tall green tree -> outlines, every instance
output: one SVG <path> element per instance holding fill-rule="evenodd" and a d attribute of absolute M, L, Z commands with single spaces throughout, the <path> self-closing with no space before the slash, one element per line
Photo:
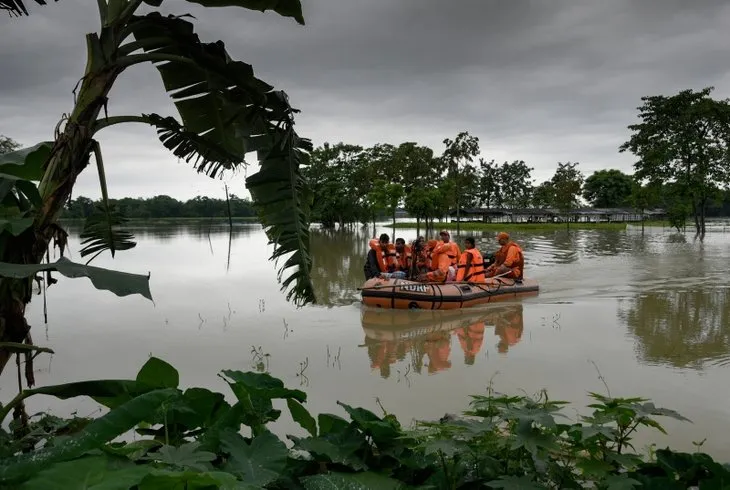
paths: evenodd
<path fill-rule="evenodd" d="M 256 151 L 261 168 L 245 181 L 269 238 L 276 246 L 272 259 L 289 255 L 279 272 L 288 273 L 281 286 L 290 289 L 287 297 L 301 305 L 314 300 L 310 276 L 311 260 L 308 252 L 310 195 L 299 169 L 306 164 L 311 143 L 294 132 L 293 110 L 286 95 L 255 76 L 251 66 L 233 59 L 222 42 L 207 43 L 200 40 L 187 16 L 173 15 L 158 11 L 164 0 L 97 0 L 99 29 L 86 35 L 86 64 L 70 110 L 58 126 L 53 140 L 0 156 L 2 214 L 6 218 L 0 234 L 0 342 L 31 342 L 25 309 L 32 296 L 32 279 L 52 241 L 63 249 L 67 236 L 57 221 L 79 175 L 93 162 L 99 175 L 103 203 L 89 219 L 83 233 L 87 239 L 83 254 L 95 254 L 107 250 L 113 253 L 133 246 L 132 236 L 117 229 L 124 221 L 119 211 L 110 205 L 101 147 L 96 137 L 99 132 L 124 123 L 141 123 L 155 127 L 162 144 L 177 157 L 190 163 L 200 172 L 212 177 L 243 167 L 245 154 Z M 112 89 L 128 68 L 141 64 L 152 64 L 160 74 L 163 85 L 173 101 L 180 118 L 155 114 L 107 114 Z M 271 10 L 304 24 L 300 0 L 189 0 L 205 7 L 236 7 L 261 11 Z M 22 0 L 0 0 L 0 7 L 20 16 L 29 14 Z M 0 351 L 0 369 L 5 365 L 10 355 Z M 75 270 L 92 271 L 79 263 Z M 165 2 L 165 7 L 182 5 Z M 34 0 L 42 6 L 45 0 Z"/>
<path fill-rule="evenodd" d="M 524 208 L 529 206 L 533 189 L 533 181 L 531 175 L 534 168 L 530 167 L 522 160 L 517 160 L 510 162 L 505 162 L 500 168 L 499 175 L 500 181 L 501 195 L 505 206 L 512 208 Z"/>
<path fill-rule="evenodd" d="M 552 181 L 545 181 L 534 188 L 531 203 L 535 208 L 547 208 L 556 207 L 556 192 Z"/>
<path fill-rule="evenodd" d="M 365 216 L 365 222 L 370 220 L 372 213 L 366 197 L 372 188 L 374 180 L 370 157 L 361 146 L 339 143 L 332 145 L 327 143 L 311 151 L 310 165 L 302 172 L 315 197 L 312 211 L 313 219 L 327 228 L 331 228 L 338 224 L 342 227 L 346 224 L 357 222 Z"/>
<path fill-rule="evenodd" d="M 567 227 L 569 228 L 570 218 L 571 220 L 570 212 L 579 207 L 584 179 L 583 175 L 578 169 L 579 162 L 571 162 L 563 163 L 559 162 L 558 167 L 551 180 L 551 185 L 554 191 L 555 204 L 558 210 L 562 212 L 566 218 Z"/>
<path fill-rule="evenodd" d="M 401 177 L 400 181 L 404 187 L 404 191 L 406 195 L 410 194 L 414 189 L 418 188 L 427 187 L 435 184 L 444 170 L 442 160 L 434 157 L 434 153 L 432 149 L 428 147 L 419 145 L 413 142 L 405 142 L 398 146 L 393 156 L 393 166 L 400 171 Z"/>
<path fill-rule="evenodd" d="M 632 176 L 626 174 L 617 169 L 608 169 L 604 170 L 598 170 L 586 178 L 583 189 L 583 198 L 593 206 L 599 208 L 612 208 L 625 206 L 629 204 L 634 182 Z"/>
<path fill-rule="evenodd" d="M 646 210 L 658 206 L 661 201 L 661 184 L 653 183 L 646 185 L 642 185 L 642 183 L 636 179 L 632 179 L 632 188 L 628 200 L 632 207 L 640 213 L 642 218 L 642 232 L 644 231 L 645 225 L 644 215 Z"/>
<path fill-rule="evenodd" d="M 479 145 L 479 139 L 465 131 L 459 133 L 454 140 L 447 138 L 442 141 L 447 146 L 442 156 L 447 172 L 447 177 L 451 179 L 454 183 L 454 204 L 456 209 L 457 227 L 456 233 L 459 234 L 460 228 L 460 214 L 462 187 L 464 180 L 461 176 L 461 168 L 473 162 L 474 158 L 478 156 L 480 152 Z"/>
<path fill-rule="evenodd" d="M 715 100 L 710 95 L 714 88 L 708 87 L 698 91 L 688 89 L 671 96 L 658 95 L 641 97 L 643 104 L 638 108 L 640 123 L 628 126 L 632 134 L 629 140 L 619 147 L 620 152 L 631 151 L 638 159 L 634 165 L 636 178 L 643 180 L 653 179 L 665 183 L 677 183 L 689 200 L 697 234 L 705 235 L 705 214 L 707 206 L 718 187 L 725 188 L 730 184 L 730 99 Z"/>
<path fill-rule="evenodd" d="M 480 157 L 479 164 L 479 189 L 480 199 L 479 204 L 487 208 L 498 207 L 502 206 L 502 188 L 500 175 L 500 166 L 493 160 L 488 161 Z"/>

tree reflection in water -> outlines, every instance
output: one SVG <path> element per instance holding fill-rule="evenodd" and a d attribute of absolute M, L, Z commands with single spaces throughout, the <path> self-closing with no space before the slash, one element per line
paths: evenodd
<path fill-rule="evenodd" d="M 310 234 L 310 247 L 312 258 L 312 280 L 319 305 L 334 306 L 347 305 L 360 300 L 360 295 L 357 288 L 361 287 L 364 281 L 363 266 L 368 250 L 367 234 L 358 232 L 331 230 L 314 230 Z"/>
<path fill-rule="evenodd" d="M 620 302 L 618 316 L 627 326 L 630 333 L 636 337 L 638 353 L 641 360 L 648 363 L 665 364 L 680 368 L 702 369 L 706 363 L 730 363 L 730 289 L 697 289 L 695 290 L 675 290 L 643 293 L 633 299 Z"/>
<path fill-rule="evenodd" d="M 493 326 L 495 335 L 499 337 L 497 351 L 504 354 L 520 341 L 524 328 L 522 303 L 495 304 L 473 309 L 445 310 L 378 310 L 364 307 L 360 318 L 365 335 L 365 345 L 371 364 L 371 369 L 378 369 L 383 379 L 391 376 L 391 366 L 410 357 L 409 365 L 412 371 L 421 374 L 425 365 L 428 375 L 452 368 L 451 355 L 452 338 L 456 336 L 464 356 L 464 365 L 474 365 L 477 354 L 482 350 L 487 329 Z"/>

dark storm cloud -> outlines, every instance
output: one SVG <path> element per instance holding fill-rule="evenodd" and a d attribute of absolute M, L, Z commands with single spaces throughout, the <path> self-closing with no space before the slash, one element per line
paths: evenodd
<path fill-rule="evenodd" d="M 232 56 L 252 64 L 258 76 L 289 93 L 293 105 L 301 109 L 297 129 L 317 143 L 340 140 L 367 145 L 379 142 L 417 141 L 442 151 L 441 140 L 465 129 L 480 137 L 485 159 L 523 159 L 535 167 L 538 180 L 549 177 L 557 161 L 580 161 L 585 172 L 608 166 L 630 170 L 631 155 L 619 155 L 616 148 L 629 136 L 625 127 L 633 122 L 640 96 L 715 85 L 717 96 L 729 96 L 730 55 L 725 45 L 730 24 L 730 8 L 725 1 L 561 0 L 461 1 L 426 0 L 304 1 L 306 27 L 297 26 L 291 19 L 229 8 L 206 10 L 186 2 L 167 0 L 163 5 L 166 12 L 195 14 L 198 32 L 205 41 L 224 39 Z M 93 1 L 67 0 L 35 10 L 29 19 L 0 19 L 0 132 L 29 143 L 48 137 L 59 116 L 71 106 L 71 90 L 83 68 L 84 33 L 95 29 L 97 20 Z M 188 197 L 198 192 L 222 193 L 220 182 L 206 180 L 168 156 L 148 128 L 110 128 L 101 138 L 110 162 L 110 180 L 114 194 L 147 195 L 161 192 Z M 169 114 L 173 110 L 153 68 L 137 67 L 125 74 L 111 96 L 110 113 L 123 114 L 153 111 Z M 88 194 L 97 194 L 93 175 L 84 175 L 79 184 Z M 243 194 L 241 177 L 231 180 Z"/>

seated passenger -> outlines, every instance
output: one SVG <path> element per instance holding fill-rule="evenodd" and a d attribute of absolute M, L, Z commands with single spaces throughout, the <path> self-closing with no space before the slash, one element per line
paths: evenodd
<path fill-rule="evenodd" d="M 485 274 L 484 263 L 482 255 L 475 247 L 475 240 L 472 236 L 465 239 L 465 251 L 461 254 L 458 265 L 458 270 L 456 277 L 456 282 L 464 282 L 485 283 Z"/>
<path fill-rule="evenodd" d="M 402 272 L 409 273 L 412 265 L 412 254 L 411 247 L 407 246 L 405 240 L 402 238 L 398 238 L 395 243 L 396 261 L 396 270 Z"/>
<path fill-rule="evenodd" d="M 451 247 L 444 247 L 442 242 L 433 241 L 429 241 L 430 262 L 427 273 L 419 275 L 416 280 L 423 282 L 446 282 L 449 277 L 450 273 L 455 276 L 451 264 L 452 260 L 450 256 Z"/>
<path fill-rule="evenodd" d="M 376 277 L 385 272 L 394 272 L 397 265 L 395 259 L 396 254 L 394 246 L 389 243 L 389 236 L 386 234 L 381 234 L 379 240 L 372 239 L 368 242 L 370 247 L 364 268 L 364 273 L 367 280 Z"/>
<path fill-rule="evenodd" d="M 486 277 L 492 277 L 497 276 L 513 278 L 518 282 L 522 282 L 524 267 L 524 258 L 522 250 L 516 243 L 511 241 L 507 233 L 502 232 L 497 235 L 497 239 L 501 247 L 495 254 L 495 262 L 486 269 Z"/>

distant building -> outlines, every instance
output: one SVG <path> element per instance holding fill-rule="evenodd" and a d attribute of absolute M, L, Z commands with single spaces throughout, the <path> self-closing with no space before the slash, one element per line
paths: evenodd
<path fill-rule="evenodd" d="M 644 220 L 659 220 L 666 218 L 666 212 L 662 209 L 645 210 L 641 212 L 631 208 L 580 208 L 564 213 L 556 209 L 546 208 L 530 208 L 518 209 L 496 208 L 465 208 L 460 210 L 460 222 L 509 223 L 540 223 L 563 222 L 569 217 L 571 222 L 595 223 L 608 222 L 642 222 L 642 216 Z M 456 221 L 456 209 L 449 213 L 452 222 Z"/>

